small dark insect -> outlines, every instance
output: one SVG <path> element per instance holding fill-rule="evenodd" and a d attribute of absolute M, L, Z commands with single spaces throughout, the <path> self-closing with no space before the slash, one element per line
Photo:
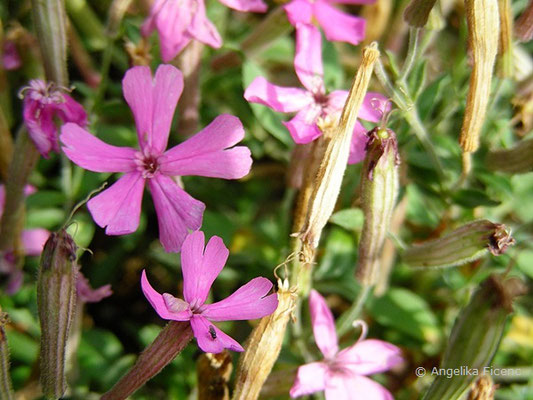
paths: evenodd
<path fill-rule="evenodd" d="M 213 326 L 211 324 L 209 327 L 209 334 L 210 334 L 212 339 L 214 340 L 218 337 L 217 336 L 216 332 Z"/>

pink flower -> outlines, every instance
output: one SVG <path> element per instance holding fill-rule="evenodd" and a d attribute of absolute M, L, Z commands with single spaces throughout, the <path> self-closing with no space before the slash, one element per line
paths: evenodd
<path fill-rule="evenodd" d="M 64 122 L 71 122 L 79 125 L 83 127 L 87 125 L 87 116 L 82 106 L 78 103 L 70 96 L 62 92 L 63 88 L 58 88 L 55 84 L 51 82 L 47 84 L 43 81 L 38 79 L 30 80 L 29 86 L 22 89 L 20 93 L 24 98 L 23 105 L 23 117 L 30 136 L 43 157 L 48 158 L 49 152 L 54 151 L 59 152 L 59 147 L 57 135 L 57 127 L 53 117 L 58 118 Z"/>
<path fill-rule="evenodd" d="M 226 348 L 235 351 L 243 351 L 241 345 L 216 327 L 212 322 L 219 321 L 256 319 L 269 315 L 277 308 L 278 302 L 276 293 L 267 295 L 273 287 L 272 283 L 268 279 L 261 277 L 255 278 L 240 288 L 226 299 L 212 304 L 205 304 L 211 285 L 226 263 L 229 253 L 220 237 L 213 236 L 204 248 L 205 241 L 203 232 L 197 231 L 188 236 L 184 241 L 181 254 L 181 266 L 183 274 L 183 300 L 166 293 L 160 294 L 154 290 L 148 281 L 144 269 L 142 273 L 141 283 L 144 294 L 161 318 L 168 320 L 183 321 L 190 321 L 193 332 L 201 349 L 205 352 L 218 353 Z"/>
<path fill-rule="evenodd" d="M 318 120 L 328 117 L 339 117 L 348 95 L 347 91 L 337 90 L 327 94 L 324 85 L 321 42 L 321 35 L 317 28 L 309 24 L 299 24 L 297 29 L 296 52 L 294 62 L 296 74 L 306 89 L 281 87 L 272 84 L 262 77 L 258 77 L 249 85 L 244 94 L 245 99 L 251 102 L 266 105 L 275 111 L 288 113 L 297 112 L 296 116 L 284 124 L 297 144 L 303 144 L 311 142 L 322 134 L 317 125 Z M 386 97 L 378 93 L 369 92 L 366 96 L 363 104 L 359 112 L 359 118 L 373 122 L 378 122 L 383 114 L 380 105 L 386 101 Z M 366 130 L 361 123 L 357 122 L 354 130 L 349 161 L 350 164 L 357 163 L 364 158 L 366 142 L 367 143 Z"/>
<path fill-rule="evenodd" d="M 338 41 L 350 43 L 356 46 L 365 36 L 365 31 L 366 21 L 362 18 L 348 15 L 336 9 L 331 5 L 336 3 L 355 4 L 371 4 L 376 0 L 293 0 L 284 7 L 290 23 L 297 28 L 298 23 L 311 24 L 315 19 L 324 31 L 326 38 L 330 41 Z"/>
<path fill-rule="evenodd" d="M 88 280 L 82 273 L 82 272 L 78 270 L 76 278 L 76 287 L 77 297 L 81 302 L 86 303 L 92 303 L 99 302 L 103 299 L 112 295 L 111 285 L 109 284 L 100 287 L 96 289 L 93 289 Z"/>
<path fill-rule="evenodd" d="M 153 80 L 149 67 L 135 67 L 128 70 L 123 80 L 124 96 L 134 115 L 141 150 L 133 148 L 110 146 L 75 124 L 66 124 L 62 129 L 61 140 L 65 154 L 75 163 L 83 168 L 97 172 L 121 172 L 126 173 L 109 188 L 90 200 L 87 205 L 96 223 L 101 227 L 106 227 L 107 235 L 120 235 L 132 233 L 138 229 L 144 187 L 146 183 L 153 197 L 159 224 L 160 240 L 166 251 L 178 252 L 189 230 L 198 230 L 201 225 L 205 205 L 187 194 L 175 181 L 175 176 L 192 175 L 230 179 L 238 179 L 249 173 L 252 161 L 249 148 L 242 146 L 227 149 L 244 138 L 244 130 L 238 118 L 228 115 L 221 115 L 201 131 L 183 143 L 165 151 L 175 108 L 183 88 L 183 78 L 181 72 L 171 65 L 160 65 Z"/>
<path fill-rule="evenodd" d="M 2 60 L 3 68 L 6 70 L 14 70 L 20 68 L 22 62 L 18 51 L 15 42 L 11 40 L 5 40 L 3 44 Z"/>
<path fill-rule="evenodd" d="M 399 348 L 389 343 L 373 339 L 360 339 L 353 345 L 339 351 L 333 316 L 324 299 L 319 293 L 313 290 L 310 295 L 310 311 L 315 341 L 320 350 L 325 357 L 323 361 L 310 363 L 299 367 L 296 379 L 290 391 L 291 398 L 298 397 L 320 391 L 325 391 L 326 400 L 354 400 L 363 398 L 369 400 L 388 400 L 394 398 L 387 390 L 377 383 L 365 377 L 367 375 L 383 372 L 393 367 L 402 361 L 401 352 Z"/>
<path fill-rule="evenodd" d="M 12 249 L 3 254 L 0 258 L 0 274 L 7 275 L 6 294 L 13 294 L 19 290 L 23 280 L 23 272 L 17 267 L 15 255 Z M 50 232 L 41 228 L 23 230 L 21 236 L 20 243 L 23 253 L 30 256 L 36 256 L 40 255 L 49 236 Z M 5 203 L 5 189 L 4 185 L 0 185 L 0 220 L 3 214 Z M 24 190 L 25 195 L 27 196 L 35 192 L 35 188 L 27 184 Z"/>
<path fill-rule="evenodd" d="M 193 38 L 214 48 L 221 48 L 222 40 L 216 28 L 206 16 L 204 0 L 155 0 L 151 9 L 150 15 L 141 28 L 142 36 L 148 37 L 156 28 L 160 38 L 161 55 L 164 62 L 170 62 Z M 261 0 L 218 0 L 229 7 L 241 11 L 249 11 L 262 12 L 266 11 L 267 5 Z"/>

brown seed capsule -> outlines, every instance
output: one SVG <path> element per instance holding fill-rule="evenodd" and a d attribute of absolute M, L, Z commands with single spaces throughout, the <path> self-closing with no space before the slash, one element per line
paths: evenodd
<path fill-rule="evenodd" d="M 229 389 L 228 385 L 233 367 L 232 362 L 232 355 L 227 349 L 222 352 L 217 354 L 205 353 L 199 356 L 197 363 L 198 393 L 198 400 L 229 400 Z"/>
<path fill-rule="evenodd" d="M 411 0 L 404 12 L 404 20 L 410 25 L 416 27 L 424 27 L 428 21 L 429 15 L 435 4 L 437 0 Z"/>

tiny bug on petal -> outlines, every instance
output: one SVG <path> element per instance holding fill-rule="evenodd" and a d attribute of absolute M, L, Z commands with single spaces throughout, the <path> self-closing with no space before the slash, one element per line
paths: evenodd
<path fill-rule="evenodd" d="M 215 340 L 217 337 L 217 335 L 215 330 L 213 326 L 214 325 L 210 325 L 209 328 L 209 334 L 210 334 L 212 339 Z"/>

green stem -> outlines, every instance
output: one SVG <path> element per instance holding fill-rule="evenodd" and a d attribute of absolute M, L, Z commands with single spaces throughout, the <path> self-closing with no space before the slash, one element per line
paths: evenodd
<path fill-rule="evenodd" d="M 409 40 L 408 49 L 405 61 L 402 67 L 399 80 L 405 81 L 405 80 L 411 71 L 414 65 L 419 53 L 419 36 L 421 29 L 412 26 L 409 30 Z"/>
<path fill-rule="evenodd" d="M 338 338 L 342 336 L 352 327 L 352 323 L 358 318 L 363 309 L 365 303 L 372 291 L 373 286 L 362 285 L 356 299 L 352 304 L 350 308 L 342 315 L 337 324 L 337 330 Z"/>
<path fill-rule="evenodd" d="M 11 377 L 9 372 L 10 362 L 10 356 L 6 333 L 4 328 L 8 321 L 7 314 L 2 312 L 0 315 L 0 398 L 6 400 L 10 400 L 14 399 L 14 395 L 12 386 Z"/>

